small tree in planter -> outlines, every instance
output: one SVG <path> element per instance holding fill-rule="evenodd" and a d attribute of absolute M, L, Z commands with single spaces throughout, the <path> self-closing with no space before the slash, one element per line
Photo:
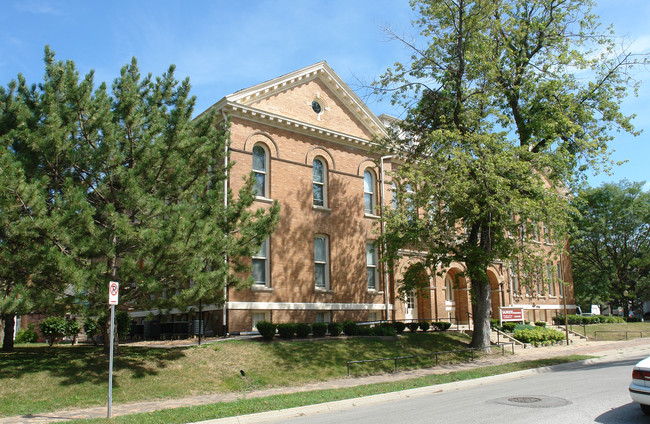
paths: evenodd
<path fill-rule="evenodd" d="M 408 323 L 407 325 L 410 331 L 413 333 L 417 332 L 417 331 L 419 327 L 419 323 L 415 322 L 410 322 L 412 323 Z"/>
<path fill-rule="evenodd" d="M 356 322 L 355 322 L 351 320 L 348 320 L 343 323 L 343 331 L 345 335 L 350 336 L 355 336 L 359 334 L 359 329 Z"/>
<path fill-rule="evenodd" d="M 72 339 L 72 345 L 76 344 L 77 337 L 81 329 L 79 324 L 76 320 L 72 319 L 69 319 L 65 320 L 65 337 L 68 337 Z"/>
<path fill-rule="evenodd" d="M 428 331 L 430 327 L 430 326 L 429 322 L 424 321 L 419 323 L 419 328 L 424 332 Z"/>
<path fill-rule="evenodd" d="M 397 321 L 393 323 L 393 327 L 394 326 L 397 333 L 398 334 L 402 334 L 404 331 L 406 327 L 406 324 L 400 321 Z"/>

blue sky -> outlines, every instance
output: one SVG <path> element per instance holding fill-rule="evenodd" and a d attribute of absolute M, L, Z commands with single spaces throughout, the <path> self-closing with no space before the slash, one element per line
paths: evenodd
<path fill-rule="evenodd" d="M 371 82 L 396 61 L 407 61 L 410 52 L 399 43 L 389 40 L 382 27 L 388 26 L 398 33 L 413 32 L 410 23 L 415 16 L 406 0 L 321 0 L 199 1 L 141 0 L 135 1 L 7 0 L 0 15 L 0 84 L 5 85 L 19 73 L 24 74 L 30 83 L 40 82 L 43 74 L 43 48 L 48 43 L 57 54 L 57 59 L 73 59 L 82 74 L 94 68 L 97 81 L 112 81 L 119 73 L 119 69 L 135 55 L 143 73 L 162 74 L 173 62 L 179 79 L 189 76 L 197 101 L 196 112 L 201 112 L 226 95 L 314 63 L 324 60 L 354 89 L 360 81 Z M 622 106 L 625 113 L 636 113 L 635 126 L 644 131 L 638 138 L 619 133 L 611 144 L 615 160 L 628 160 L 625 164 L 615 168 L 612 175 L 600 175 L 589 178 L 593 186 L 605 181 L 648 181 L 645 188 L 650 190 L 650 69 L 638 70 L 637 79 L 646 80 L 637 98 L 629 97 Z M 627 36 L 636 52 L 650 52 L 650 0 L 601 0 L 596 12 L 604 24 L 613 24 L 618 34 Z M 386 113 L 397 116 L 401 113 L 387 102 L 380 102 L 371 99 L 367 103 L 376 114 Z"/>

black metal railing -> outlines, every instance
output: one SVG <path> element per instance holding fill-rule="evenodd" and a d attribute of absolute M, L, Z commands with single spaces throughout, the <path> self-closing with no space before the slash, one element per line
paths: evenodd
<path fill-rule="evenodd" d="M 397 371 L 398 367 L 398 361 L 401 360 L 425 357 L 435 357 L 435 366 L 438 366 L 439 362 L 439 355 L 466 352 L 470 352 L 472 362 L 474 359 L 474 351 L 484 349 L 478 348 L 466 348 L 462 349 L 447 351 L 442 351 L 423 354 L 399 356 L 398 357 L 382 358 L 362 360 L 347 361 L 346 365 L 347 367 L 347 375 L 350 376 L 350 365 L 377 362 L 394 361 L 394 371 Z M 502 354 L 505 355 L 505 351 L 504 346 L 501 346 Z M 513 345 L 513 354 L 514 352 L 514 343 Z"/>

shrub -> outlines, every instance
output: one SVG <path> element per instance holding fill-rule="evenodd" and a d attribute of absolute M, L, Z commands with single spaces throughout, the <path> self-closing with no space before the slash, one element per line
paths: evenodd
<path fill-rule="evenodd" d="M 450 322 L 440 321 L 438 322 L 433 322 L 432 324 L 438 332 L 439 331 L 444 331 L 450 328 L 451 327 L 451 323 Z"/>
<path fill-rule="evenodd" d="M 343 324 L 343 333 L 348 336 L 353 336 L 358 335 L 359 331 L 359 326 L 358 328 L 357 323 L 351 320 L 345 320 Z"/>
<path fill-rule="evenodd" d="M 419 323 L 419 328 L 423 331 L 425 332 L 429 330 L 430 326 L 429 322 L 423 321 Z"/>
<path fill-rule="evenodd" d="M 546 326 L 546 322 L 538 321 L 534 322 L 535 326 L 540 327 L 544 327 Z"/>
<path fill-rule="evenodd" d="M 57 343 L 62 339 L 65 334 L 66 328 L 66 323 L 64 319 L 60 317 L 49 317 L 42 321 L 39 325 L 40 330 L 42 335 L 48 340 L 49 346 L 51 346 L 55 343 Z"/>
<path fill-rule="evenodd" d="M 16 335 L 15 339 L 15 343 L 34 343 L 38 340 L 38 335 L 35 330 L 35 326 L 33 323 L 29 323 L 27 328 L 19 331 Z"/>
<path fill-rule="evenodd" d="M 406 327 L 406 324 L 400 321 L 397 321 L 393 323 L 393 325 L 395 329 L 397 334 L 402 334 L 404 331 Z"/>
<path fill-rule="evenodd" d="M 504 322 L 502 326 L 503 330 L 510 333 L 514 332 L 515 328 L 516 328 L 517 324 L 516 322 Z"/>
<path fill-rule="evenodd" d="M 500 320 L 499 319 L 491 318 L 490 320 L 490 324 L 492 328 L 497 328 L 501 327 L 499 325 Z"/>
<path fill-rule="evenodd" d="M 65 336 L 68 337 L 72 338 L 72 344 L 74 345 L 76 342 L 77 336 L 80 332 L 81 328 L 78 322 L 74 319 L 67 319 L 65 322 Z"/>
<path fill-rule="evenodd" d="M 536 345 L 543 344 L 549 344 L 545 342 L 554 342 L 564 340 L 564 334 L 556 330 L 539 327 L 529 328 L 516 330 L 512 336 L 523 343 L 531 343 Z"/>
<path fill-rule="evenodd" d="M 311 327 L 312 328 L 312 332 L 314 337 L 324 337 L 327 332 L 327 324 L 322 322 L 316 322 L 318 323 L 313 323 Z"/>
<path fill-rule="evenodd" d="M 101 333 L 101 328 L 99 324 L 97 319 L 88 317 L 85 320 L 83 325 L 84 331 L 86 334 L 87 338 L 93 342 L 96 345 L 95 336 Z"/>
<path fill-rule="evenodd" d="M 382 323 L 373 327 L 374 335 L 378 336 L 393 337 L 397 335 L 396 329 L 392 324 L 388 323 Z"/>
<path fill-rule="evenodd" d="M 278 324 L 277 327 L 278 332 L 281 338 L 285 339 L 289 339 L 293 338 L 296 333 L 296 328 L 297 328 L 296 324 L 290 323 L 285 323 L 283 324 Z"/>
<path fill-rule="evenodd" d="M 328 331 L 330 336 L 335 337 L 339 336 L 341 333 L 343 329 L 343 325 L 340 323 L 330 322 L 328 325 Z"/>
<path fill-rule="evenodd" d="M 407 326 L 411 332 L 416 333 L 419 327 L 419 323 L 415 322 L 410 322 L 412 323 L 408 323 Z"/>
<path fill-rule="evenodd" d="M 312 330 L 312 328 L 309 324 L 305 323 L 298 323 L 296 326 L 296 334 L 298 338 L 304 338 L 308 337 Z"/>
<path fill-rule="evenodd" d="M 276 325 L 270 322 L 266 321 L 259 321 L 256 325 L 257 329 L 262 336 L 266 340 L 271 340 L 274 338 L 276 331 Z"/>
<path fill-rule="evenodd" d="M 357 327 L 357 335 L 362 336 L 374 336 L 375 334 L 373 327 L 369 325 L 363 325 Z"/>

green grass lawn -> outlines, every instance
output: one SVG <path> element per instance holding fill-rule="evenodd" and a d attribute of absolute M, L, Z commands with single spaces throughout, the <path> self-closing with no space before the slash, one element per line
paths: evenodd
<path fill-rule="evenodd" d="M 591 358 L 590 356 L 572 355 L 570 356 L 514 363 L 496 366 L 489 366 L 437 375 L 431 375 L 386 383 L 379 383 L 339 389 L 316 390 L 308 392 L 277 395 L 250 399 L 243 399 L 232 402 L 218 403 L 200 406 L 187 407 L 114 417 L 107 419 L 73 420 L 74 424 L 101 424 L 108 423 L 131 424 L 156 424 L 160 423 L 177 424 L 277 410 L 353 398 L 397 391 L 483 377 L 510 372 L 559 364 Z"/>
<path fill-rule="evenodd" d="M 584 335 L 586 330 L 586 334 L 589 339 L 598 340 L 612 340 L 610 341 L 626 340 L 626 331 L 628 332 L 627 336 L 630 340 L 635 338 L 644 337 L 650 337 L 650 322 L 636 322 L 634 323 L 609 323 L 591 324 L 584 327 L 580 325 L 569 326 L 570 329 Z"/>
<path fill-rule="evenodd" d="M 416 333 L 393 339 L 362 338 L 264 342 L 260 341 L 225 341 L 199 347 L 164 349 L 147 347 L 121 346 L 121 355 L 115 358 L 114 367 L 113 400 L 115 404 L 155 399 L 176 398 L 211 393 L 241 392 L 263 388 L 289 386 L 347 376 L 346 361 L 418 354 L 466 348 L 470 340 L 467 336 L 451 333 Z M 21 345 L 13 353 L 0 352 L 0 417 L 92 406 L 105 405 L 107 400 L 108 360 L 99 346 L 57 346 L 53 347 Z M 391 361 L 385 363 L 357 364 L 352 368 L 352 376 L 391 371 L 394 365 Z M 432 359 L 399 361 L 399 369 L 432 365 Z M 443 357 L 441 362 L 467 360 L 469 352 Z M 240 370 L 245 370 L 246 378 L 241 377 Z"/>

